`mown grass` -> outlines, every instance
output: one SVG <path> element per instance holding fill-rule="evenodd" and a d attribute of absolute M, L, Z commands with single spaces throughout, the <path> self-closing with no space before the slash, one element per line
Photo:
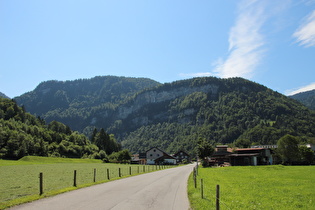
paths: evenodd
<path fill-rule="evenodd" d="M 220 185 L 220 209 L 278 209 L 305 209 L 310 210 L 315 209 L 315 166 L 284 166 L 278 165 L 276 166 L 259 166 L 237 167 L 209 168 L 199 168 L 197 179 L 197 188 L 194 187 L 193 175 L 189 176 L 188 187 L 188 195 L 191 203 L 191 207 L 196 210 L 207 209 L 215 209 L 216 205 L 215 201 L 216 195 L 216 185 Z M 201 199 L 200 179 L 203 179 L 204 187 L 204 199 Z"/>
<path fill-rule="evenodd" d="M 84 187 L 117 179 L 119 178 L 119 169 L 120 167 L 122 177 L 130 176 L 130 166 L 132 175 L 135 175 L 159 169 L 155 166 L 145 166 L 118 164 L 107 164 L 103 163 L 99 160 L 79 159 L 55 158 L 33 157 L 26 157 L 18 161 L 0 160 L 0 210 L 11 206 L 64 192 Z M 39 197 L 39 173 L 43 173 L 44 187 L 44 194 Z M 73 187 L 74 171 L 75 169 L 77 172 L 77 187 Z M 110 175 L 110 180 L 107 179 L 107 169 L 109 169 Z M 94 169 L 96 169 L 96 179 L 94 183 Z"/>

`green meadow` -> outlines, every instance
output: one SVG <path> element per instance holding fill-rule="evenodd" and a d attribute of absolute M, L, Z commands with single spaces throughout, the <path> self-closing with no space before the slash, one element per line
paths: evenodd
<path fill-rule="evenodd" d="M 103 163 L 100 160 L 84 159 L 52 158 L 42 157 L 25 157 L 17 161 L 0 160 L 0 210 L 10 206 L 34 200 L 72 190 L 92 185 L 109 181 L 107 177 L 107 169 L 109 169 L 110 180 L 114 180 L 119 178 L 119 169 L 120 167 L 122 177 L 130 176 L 130 166 L 132 175 L 135 175 L 156 170 L 159 169 L 155 166 L 151 166 L 120 164 Z M 43 188 L 44 194 L 40 196 L 39 193 L 39 173 L 43 173 Z M 74 170 L 77 170 L 77 187 L 73 187 L 74 179 Z M 94 170 L 96 171 L 95 176 L 95 183 L 94 180 Z"/>
<path fill-rule="evenodd" d="M 207 209 L 216 209 L 216 185 L 220 185 L 220 209 L 224 210 L 233 209 L 244 209 L 248 210 L 253 209 L 281 209 L 285 210 L 292 209 L 304 209 L 310 210 L 315 209 L 315 166 L 286 166 L 277 165 L 273 166 L 256 166 L 234 167 L 210 168 L 203 168 L 199 167 L 197 178 L 197 188 L 195 188 L 192 174 L 189 178 L 188 185 L 188 194 L 192 209 L 196 210 Z M 201 198 L 201 179 L 203 179 L 203 185 L 204 199 Z"/>

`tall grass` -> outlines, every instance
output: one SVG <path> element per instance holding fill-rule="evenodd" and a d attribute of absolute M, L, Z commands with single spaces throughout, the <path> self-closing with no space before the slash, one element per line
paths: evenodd
<path fill-rule="evenodd" d="M 220 185 L 220 205 L 221 209 L 290 209 L 305 209 L 310 210 L 315 209 L 315 166 L 250 166 L 246 167 L 235 167 L 213 168 L 199 168 L 197 179 L 198 186 L 195 190 L 192 174 L 189 178 L 188 189 L 188 193 L 192 208 L 196 210 L 203 209 L 215 209 L 216 185 Z M 204 199 L 201 199 L 200 186 L 200 180 L 202 177 L 204 184 Z"/>
<path fill-rule="evenodd" d="M 100 183 L 109 181 L 107 178 L 107 169 L 109 169 L 111 180 L 118 178 L 119 174 L 118 170 L 121 169 L 121 176 L 129 176 L 131 167 L 132 175 L 152 171 L 158 169 L 156 166 L 143 166 L 119 164 L 106 164 L 96 160 L 82 159 L 52 158 L 36 157 L 27 157 L 17 161 L 0 160 L 0 209 L 19 203 L 36 199 L 53 194 L 57 194 L 61 192 L 76 189 L 73 185 L 74 173 L 75 169 L 77 172 L 77 185 L 79 188 L 94 184 L 94 169 L 96 169 L 96 183 Z M 44 181 L 44 195 L 39 197 L 39 173 L 43 173 Z"/>

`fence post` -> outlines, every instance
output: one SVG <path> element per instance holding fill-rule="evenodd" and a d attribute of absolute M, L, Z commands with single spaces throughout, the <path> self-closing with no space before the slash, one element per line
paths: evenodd
<path fill-rule="evenodd" d="M 107 169 L 107 177 L 109 181 L 110 178 L 109 169 Z"/>
<path fill-rule="evenodd" d="M 203 193 L 203 179 L 201 179 L 201 198 L 203 199 L 204 198 Z"/>
<path fill-rule="evenodd" d="M 197 160 L 196 171 L 196 175 L 198 175 L 198 157 Z"/>
<path fill-rule="evenodd" d="M 121 168 L 119 168 L 119 177 L 121 177 Z"/>
<path fill-rule="evenodd" d="M 94 167 L 94 176 L 93 181 L 96 182 L 96 169 Z"/>
<path fill-rule="evenodd" d="M 39 195 L 42 195 L 43 193 L 43 175 L 42 171 L 39 175 Z"/>
<path fill-rule="evenodd" d="M 76 187 L 77 187 L 77 181 L 76 183 L 77 179 L 76 181 L 77 177 L 77 172 L 78 171 L 74 170 L 74 179 L 73 186 Z"/>
<path fill-rule="evenodd" d="M 129 170 L 129 174 L 132 175 L 132 170 L 130 165 Z"/>
<path fill-rule="evenodd" d="M 140 173 L 139 169 L 139 165 L 138 168 L 138 175 Z"/>
<path fill-rule="evenodd" d="M 218 184 L 216 187 L 216 210 L 220 210 L 220 187 Z"/>
<path fill-rule="evenodd" d="M 145 172 L 145 164 L 143 167 L 143 172 Z"/>
<path fill-rule="evenodd" d="M 194 183 L 195 188 L 197 188 L 196 174 L 196 170 L 194 167 L 193 171 L 193 175 Z"/>

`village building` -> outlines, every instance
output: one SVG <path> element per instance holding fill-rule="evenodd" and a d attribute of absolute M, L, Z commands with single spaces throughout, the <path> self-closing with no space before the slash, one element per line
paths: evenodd
<path fill-rule="evenodd" d="M 231 156 L 233 148 L 228 148 L 228 146 L 226 145 L 217 145 L 215 149 L 215 151 L 211 157 L 209 161 L 209 163 L 211 166 L 216 165 L 221 165 L 226 163 L 230 161 L 229 156 L 230 154 Z"/>
<path fill-rule="evenodd" d="M 267 148 L 244 148 L 242 149 L 237 149 L 236 148 L 235 153 L 229 155 L 229 161 L 232 166 L 245 166 L 250 165 L 254 166 L 259 165 L 268 165 L 273 164 L 273 161 L 271 149 Z"/>
<path fill-rule="evenodd" d="M 146 153 L 138 153 L 140 154 L 136 154 L 132 155 L 131 160 L 130 164 L 131 163 L 132 164 L 136 164 L 145 165 L 146 163 Z"/>
<path fill-rule="evenodd" d="M 215 151 L 209 160 L 209 165 L 212 166 L 225 166 L 229 165 L 236 166 L 241 166 L 254 165 L 252 166 L 261 165 L 266 165 L 273 164 L 272 152 L 270 148 L 274 148 L 267 145 L 266 147 L 262 147 L 248 148 L 230 148 L 226 145 L 217 145 L 215 149 Z"/>
<path fill-rule="evenodd" d="M 156 147 L 154 147 L 146 151 L 146 163 L 150 165 L 161 164 L 159 165 L 168 164 L 176 164 L 176 158 L 175 158 L 171 156 L 165 152 L 161 150 Z"/>
<path fill-rule="evenodd" d="M 178 163 L 182 163 L 184 161 L 188 162 L 187 163 L 191 162 L 191 158 L 189 154 L 185 151 L 183 150 L 180 150 L 172 156 L 175 157 L 177 162 Z"/>

